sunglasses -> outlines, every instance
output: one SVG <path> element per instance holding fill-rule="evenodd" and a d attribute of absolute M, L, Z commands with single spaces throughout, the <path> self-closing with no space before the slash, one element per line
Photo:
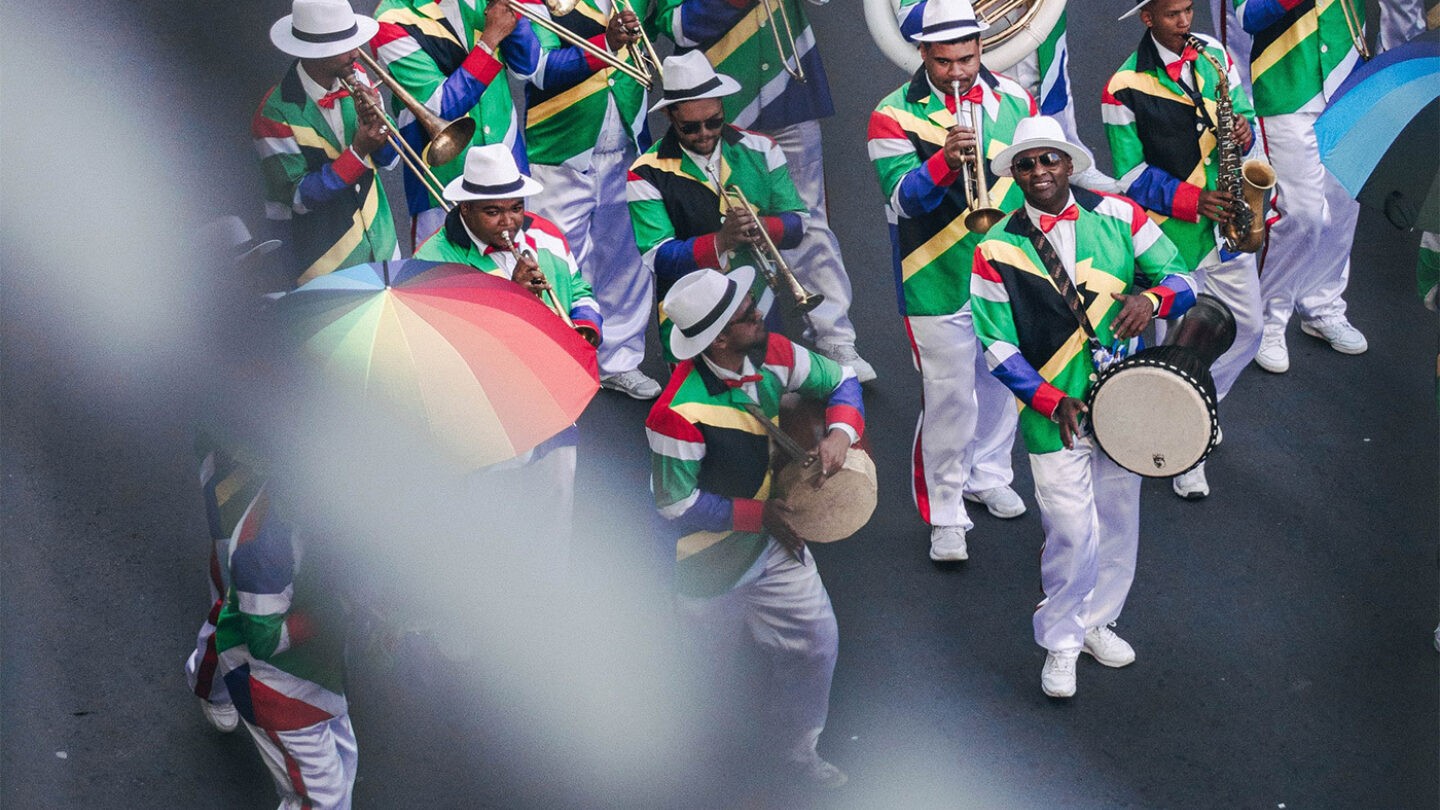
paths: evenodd
<path fill-rule="evenodd" d="M 699 133 L 703 129 L 713 131 L 719 131 L 723 126 L 725 122 L 724 116 L 720 115 L 701 121 L 678 121 L 674 123 L 679 132 L 686 135 L 694 135 Z"/>
<path fill-rule="evenodd" d="M 747 295 L 747 300 L 727 324 L 727 327 L 748 322 L 754 317 L 758 309 L 758 302 L 753 295 Z"/>
<path fill-rule="evenodd" d="M 1047 168 L 1054 168 L 1060 165 L 1064 157 L 1061 152 L 1052 151 L 1036 156 L 1021 157 L 1012 161 L 1012 173 L 1016 172 L 1027 173 L 1033 171 L 1037 164 Z"/>

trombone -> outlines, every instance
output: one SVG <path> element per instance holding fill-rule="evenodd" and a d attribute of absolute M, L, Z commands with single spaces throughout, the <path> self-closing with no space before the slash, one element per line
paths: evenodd
<path fill-rule="evenodd" d="M 965 191 L 969 210 L 964 219 L 965 228 L 974 233 L 985 234 L 1004 216 L 1004 212 L 990 204 L 987 174 L 981 154 L 983 143 L 980 118 L 974 104 L 961 101 L 958 81 L 952 81 L 956 110 L 956 125 L 959 126 L 962 103 L 975 133 L 977 145 L 967 153 L 961 165 L 962 187 Z"/>
<path fill-rule="evenodd" d="M 1365 37 L 1364 24 L 1361 18 L 1361 11 L 1355 7 L 1355 0 L 1340 0 L 1346 23 L 1353 42 L 1362 60 L 1367 61 L 1373 57 Z"/>
<path fill-rule="evenodd" d="M 531 22 L 549 31 L 561 39 L 631 78 L 647 90 L 653 89 L 658 66 L 653 70 L 643 65 L 639 67 L 627 63 L 606 49 L 598 47 L 589 41 L 528 7 L 526 3 L 516 0 L 509 5 L 516 12 Z M 575 7 L 577 0 L 545 0 L 545 5 L 549 13 L 557 17 L 570 13 Z M 646 45 L 652 56 L 654 52 L 645 36 Z"/>
<path fill-rule="evenodd" d="M 656 83 L 663 83 L 663 78 L 660 74 L 662 61 L 655 50 L 652 41 L 644 31 L 643 22 L 643 17 L 634 6 L 632 0 L 615 0 L 615 6 L 616 12 L 628 10 L 635 14 L 641 22 L 632 32 L 637 35 L 644 50 L 643 54 L 639 52 L 633 43 L 627 46 L 631 59 L 639 69 L 650 80 L 650 84 L 646 85 L 647 89 L 651 89 Z"/>
<path fill-rule="evenodd" d="M 539 295 L 549 309 L 562 319 L 565 324 L 593 346 L 599 347 L 600 337 L 594 329 L 588 326 L 577 326 L 571 318 L 569 314 L 560 303 L 552 287 L 546 286 Z M 510 251 L 518 263 L 528 256 L 533 258 L 533 254 L 521 245 L 517 240 L 515 232 L 505 231 L 504 235 L 509 245 Z M 541 276 L 548 285 L 548 281 L 541 270 Z M 538 258 L 536 262 L 538 269 Z"/>
<path fill-rule="evenodd" d="M 803 314 L 812 311 L 825 300 L 822 294 L 813 294 L 805 290 L 793 273 L 762 223 L 758 211 L 748 200 L 741 189 L 735 185 L 724 187 L 714 167 L 706 167 L 715 183 L 717 192 L 729 207 L 738 207 L 748 210 L 757 221 L 763 242 L 755 252 L 760 271 L 769 286 L 778 294 L 789 293 L 797 311 Z"/>
<path fill-rule="evenodd" d="M 785 47 L 782 43 L 780 32 L 775 20 L 775 12 L 771 5 L 771 0 L 759 0 L 765 11 L 768 23 L 772 33 L 782 67 L 796 80 L 803 83 L 808 81 L 800 60 L 796 39 L 789 17 L 784 4 L 785 0 L 775 0 L 779 10 L 779 15 L 784 26 L 786 39 L 788 40 L 790 54 L 787 58 Z M 794 62 L 794 68 L 790 66 L 791 57 Z"/>

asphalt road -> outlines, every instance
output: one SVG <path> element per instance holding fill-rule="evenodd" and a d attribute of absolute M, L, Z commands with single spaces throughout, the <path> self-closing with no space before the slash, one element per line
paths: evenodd
<path fill-rule="evenodd" d="M 1115 672 L 1082 660 L 1076 699 L 1051 702 L 1037 688 L 1043 653 L 1031 640 L 1030 612 L 1040 595 L 1036 561 L 1042 536 L 1025 455 L 1016 448 L 1016 488 L 1033 509 L 1013 522 L 977 516 L 969 563 L 941 569 L 926 559 L 927 531 L 909 502 L 907 455 L 920 393 L 895 305 L 881 200 L 864 148 L 865 114 L 904 77 L 874 50 L 854 2 L 836 2 L 811 14 L 840 113 L 823 124 L 832 219 L 855 287 L 860 349 L 881 373 L 865 394 L 880 484 L 880 508 L 858 536 L 814 552 L 839 616 L 842 642 L 822 754 L 850 772 L 850 786 L 821 798 L 775 788 L 762 747 L 707 759 L 671 709 L 694 697 L 673 674 L 664 593 L 668 548 L 655 531 L 643 430 L 646 405 L 603 391 L 583 417 L 575 576 L 563 625 L 545 638 L 486 637 L 478 656 L 456 662 L 425 648 L 355 656 L 350 694 L 362 752 L 357 807 L 806 806 L 848 808 L 1035 807 L 1437 807 L 1437 789 L 1437 563 L 1436 322 L 1413 293 L 1417 235 L 1398 232 L 1370 210 L 1359 221 L 1348 302 L 1371 351 L 1347 358 L 1291 328 L 1291 372 L 1246 371 L 1221 409 L 1226 441 L 1208 463 L 1212 497 L 1183 503 L 1160 481 L 1144 485 L 1138 578 L 1119 628 L 1138 650 L 1137 664 Z M 13 152 L 4 162 L 2 373 L 0 380 L 3 545 L 0 590 L 0 799 L 7 807 L 263 807 L 273 802 L 270 783 L 248 739 L 210 731 L 186 690 L 180 667 L 205 610 L 205 531 L 190 450 L 191 425 L 218 360 L 236 336 L 212 326 L 233 279 L 191 267 L 172 253 L 194 218 L 233 209 L 255 220 L 257 182 L 244 129 L 255 101 L 284 66 L 263 33 L 287 4 L 271 0 L 245 8 L 205 5 L 88 7 L 65 3 L 8 5 L 2 125 Z M 1070 37 L 1082 135 L 1108 169 L 1097 111 L 1100 85 L 1140 37 L 1138 22 L 1113 23 L 1119 4 L 1072 4 Z"/>

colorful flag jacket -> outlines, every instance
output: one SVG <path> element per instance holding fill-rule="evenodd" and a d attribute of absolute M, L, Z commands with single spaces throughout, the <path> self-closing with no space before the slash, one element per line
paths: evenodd
<path fill-rule="evenodd" d="M 770 0 L 777 27 L 772 31 L 765 7 L 756 0 L 659 0 L 656 23 L 676 44 L 677 54 L 701 48 L 717 72 L 734 78 L 742 90 L 723 99 L 727 120 L 739 127 L 773 131 L 784 126 L 834 115 L 834 109 L 813 31 L 799 0 Z M 797 52 L 807 81 L 797 82 L 786 70 L 776 43 L 775 34 L 779 34 L 792 70 Z M 795 37 L 795 50 L 790 49 L 780 11 L 782 4 Z"/>
<path fill-rule="evenodd" d="M 477 124 L 470 146 L 503 143 L 510 147 L 521 170 L 527 169 L 526 152 L 509 86 L 503 72 L 507 66 L 521 76 L 535 72 L 541 48 L 529 21 L 521 19 L 513 32 L 501 42 L 498 55 L 479 44 L 484 25 L 484 7 L 471 0 L 459 0 L 464 30 L 455 32 L 438 4 L 430 0 L 382 0 L 373 15 L 381 24 L 371 45 L 377 59 L 399 84 L 446 121 L 469 115 Z M 397 99 L 392 104 L 403 137 L 419 153 L 428 142 L 428 135 Z M 439 205 L 409 169 L 405 173 L 407 201 L 411 216 Z M 431 169 L 443 186 L 463 171 L 464 151 L 452 161 Z"/>
<path fill-rule="evenodd" d="M 727 206 L 716 191 L 714 183 L 684 150 L 674 132 L 670 132 L 637 159 L 628 172 L 627 197 L 634 232 L 644 266 L 654 274 L 657 286 L 656 297 L 661 300 L 679 277 L 704 267 L 728 272 L 731 268 L 757 265 L 757 258 L 748 245 L 722 256 L 717 253 L 715 237 L 720 229 Z M 802 240 L 809 213 L 791 180 L 783 152 L 769 137 L 726 125 L 722 130 L 720 176 L 725 186 L 737 185 L 757 210 L 771 238 L 781 250 L 795 248 Z M 660 308 L 660 335 L 668 360 L 674 361 L 668 350 L 669 320 Z M 759 272 L 753 289 L 759 301 L 768 289 Z"/>
<path fill-rule="evenodd" d="M 743 406 L 752 399 L 740 388 L 732 388 L 715 374 L 701 357 L 678 363 L 665 390 L 650 412 L 646 425 L 652 460 L 651 484 L 658 512 L 678 532 L 676 586 L 681 594 L 706 597 L 720 594 L 732 587 L 758 557 L 766 543 L 762 519 L 764 503 L 770 496 L 771 470 L 768 432 Z M 842 424 L 863 436 L 864 410 L 860 386 L 853 373 L 828 358 L 815 354 L 779 335 L 771 334 L 763 353 L 748 358 L 752 367 L 759 367 L 758 402 L 766 416 L 778 423 L 781 395 L 790 392 L 828 401 L 826 417 L 827 430 Z"/>
<path fill-rule="evenodd" d="M 577 326 L 588 325 L 601 334 L 602 319 L 590 286 L 584 279 L 563 235 L 555 225 L 544 218 L 527 211 L 517 238 L 533 252 L 542 271 L 552 286 L 557 300 Z M 497 248 L 478 245 L 471 239 L 460 217 L 460 210 L 457 206 L 446 217 L 444 226 L 417 249 L 414 258 L 419 260 L 460 263 L 487 273 L 509 279 L 511 274 L 497 263 L 493 254 L 500 252 Z"/>
<path fill-rule="evenodd" d="M 586 171 L 612 99 L 626 134 L 639 153 L 645 151 L 651 144 L 647 121 L 646 90 L 633 79 L 542 28 L 535 29 L 542 48 L 536 72 L 526 77 L 526 141 L 530 162 L 543 165 L 566 165 L 578 170 Z M 606 52 L 605 30 L 613 8 L 613 0 L 580 0 L 571 12 L 554 19 L 543 4 L 535 4 L 536 10 L 566 29 L 586 39 Z M 627 48 L 616 57 L 634 65 Z"/>
<path fill-rule="evenodd" d="M 1251 68 L 1255 110 L 1261 117 L 1302 111 L 1320 112 L 1361 59 L 1347 23 L 1343 4 L 1338 0 L 1233 0 L 1243 29 L 1252 35 Z M 1353 6 L 1363 29 L 1366 3 L 1354 1 Z"/>
<path fill-rule="evenodd" d="M 288 240 L 296 262 L 297 285 L 340 268 L 394 257 L 397 245 L 393 219 L 383 185 L 377 181 L 376 166 L 391 166 L 398 156 L 388 145 L 362 160 L 348 147 L 358 128 L 353 99 L 346 96 L 335 101 L 342 113 L 344 138 L 338 140 L 315 101 L 306 93 L 295 61 L 280 82 L 267 93 L 252 120 L 251 133 L 263 176 L 266 217 L 292 222 Z M 370 83 L 359 65 L 355 66 L 358 81 Z"/>
<path fill-rule="evenodd" d="M 262 729 L 280 731 L 301 729 L 346 713 L 348 707 L 344 696 L 343 623 L 337 599 L 320 579 L 317 559 L 303 559 L 300 531 L 279 512 L 268 487 L 262 488 L 240 520 L 230 554 L 231 585 L 226 603 L 220 614 L 215 640 L 227 688 L 242 717 Z"/>
<path fill-rule="evenodd" d="M 1064 395 L 1084 400 L 1097 375 L 1086 337 L 1012 213 L 991 229 L 976 250 L 971 289 L 975 331 L 985 348 L 989 368 L 1020 400 L 1020 429 L 1030 453 L 1041 454 L 1063 449 L 1058 425 L 1051 418 Z M 1146 292 L 1159 302 L 1158 317 L 1171 318 L 1184 314 L 1194 302 L 1194 289 L 1177 250 L 1140 206 L 1125 197 L 1098 194 L 1072 186 L 1077 207 L 1075 284 L 1099 342 L 1107 347 L 1113 344 L 1112 321 L 1122 308 L 1110 295 Z"/>
<path fill-rule="evenodd" d="M 969 210 L 960 172 L 951 170 L 943 157 L 943 147 L 949 129 L 957 122 L 941 97 L 933 93 L 923 65 L 908 82 L 884 98 L 869 119 L 868 152 L 878 174 L 891 236 L 897 293 L 901 315 L 921 316 L 944 315 L 958 312 L 969 298 L 970 265 L 979 236 L 964 228 L 963 219 Z M 1011 178 L 999 178 L 990 172 L 988 160 L 1009 145 L 1019 121 L 1038 112 L 1031 96 L 1013 80 L 982 67 L 976 81 L 984 85 L 982 135 L 991 204 L 1006 212 L 1023 205 L 1023 196 Z"/>
<path fill-rule="evenodd" d="M 1148 30 L 1136 50 L 1109 81 L 1103 93 L 1102 112 L 1115 170 L 1129 197 L 1144 206 L 1178 249 L 1187 267 L 1193 270 L 1217 249 L 1217 224 L 1209 218 L 1199 215 L 1199 193 L 1217 188 L 1219 154 L 1216 136 L 1210 125 L 1218 120 L 1216 108 L 1218 73 L 1203 55 L 1192 62 L 1198 91 L 1205 104 L 1204 115 L 1181 86 L 1171 78 Z M 1254 109 L 1244 91 L 1237 68 L 1217 39 L 1196 33 L 1206 44 L 1206 52 L 1228 68 L 1229 94 L 1235 115 L 1246 117 L 1254 127 Z M 1232 259 L 1234 254 L 1223 253 L 1222 260 Z"/>

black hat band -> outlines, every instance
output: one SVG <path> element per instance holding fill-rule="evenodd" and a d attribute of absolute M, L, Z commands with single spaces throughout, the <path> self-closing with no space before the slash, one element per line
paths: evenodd
<path fill-rule="evenodd" d="M 680 327 L 681 333 L 688 338 L 692 338 L 702 333 L 720 318 L 735 296 L 737 285 L 733 279 L 727 279 L 727 286 L 724 294 L 712 310 L 694 324 L 688 327 Z"/>
<path fill-rule="evenodd" d="M 292 23 L 292 35 L 299 40 L 312 43 L 322 43 L 340 41 L 355 35 L 358 31 L 358 23 L 352 22 L 351 26 L 344 31 L 325 33 L 315 33 L 305 32 L 295 28 Z"/>

